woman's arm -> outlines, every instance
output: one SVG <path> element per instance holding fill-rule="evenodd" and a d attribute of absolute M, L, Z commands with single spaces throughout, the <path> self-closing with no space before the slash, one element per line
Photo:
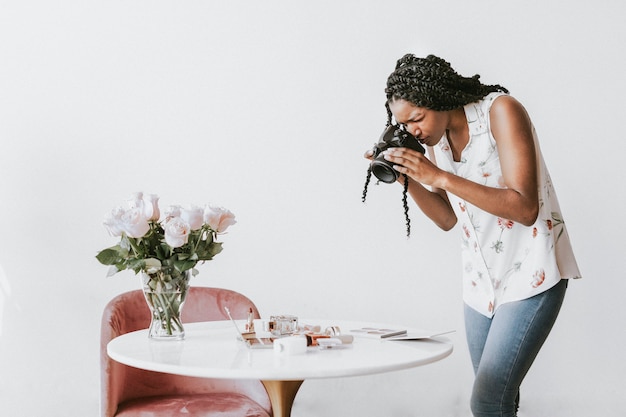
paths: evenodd
<path fill-rule="evenodd" d="M 444 190 L 433 188 L 430 190 L 426 189 L 423 185 L 409 177 L 408 193 L 425 215 L 431 219 L 437 226 L 446 231 L 453 228 L 457 221 L 456 215 L 452 208 L 446 193 Z"/>
<path fill-rule="evenodd" d="M 496 142 L 502 168 L 502 185 L 507 188 L 496 188 L 485 186 L 444 171 L 438 168 L 423 155 L 405 148 L 391 148 L 386 151 L 386 159 L 402 166 L 393 166 L 397 171 L 406 174 L 413 180 L 430 186 L 438 193 L 442 190 L 452 193 L 474 205 L 496 216 L 515 221 L 528 226 L 534 223 L 538 214 L 538 188 L 536 155 L 530 120 L 523 106 L 511 96 L 501 96 L 495 100 L 491 108 L 490 115 L 491 130 Z M 415 198 L 423 198 L 421 192 L 410 194 Z M 415 202 L 421 207 L 420 202 Z"/>
<path fill-rule="evenodd" d="M 445 191 L 431 187 L 430 191 L 420 183 L 408 176 L 409 185 L 408 186 L 408 193 L 418 206 L 424 213 L 428 217 L 438 226 L 445 231 L 452 229 L 456 223 L 457 219 L 449 201 Z M 365 153 L 364 157 L 370 160 L 374 157 L 371 150 Z M 405 150 L 408 152 L 414 152 L 422 157 L 422 154 L 406 148 L 392 148 L 395 149 Z M 399 176 L 397 182 L 404 185 L 404 176 Z M 429 148 L 429 154 L 433 159 L 432 149 Z M 401 172 L 397 166 L 396 170 Z"/>

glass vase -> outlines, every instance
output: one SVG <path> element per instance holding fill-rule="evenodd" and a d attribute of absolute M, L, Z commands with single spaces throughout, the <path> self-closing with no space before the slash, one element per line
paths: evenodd
<path fill-rule="evenodd" d="M 142 271 L 140 274 L 144 295 L 151 312 L 151 323 L 149 329 L 149 338 L 159 340 L 184 340 L 185 333 L 181 318 L 182 309 L 189 289 L 189 284 L 191 273 L 188 271 L 182 273 L 170 267 L 163 267 L 153 272 L 146 272 Z"/>

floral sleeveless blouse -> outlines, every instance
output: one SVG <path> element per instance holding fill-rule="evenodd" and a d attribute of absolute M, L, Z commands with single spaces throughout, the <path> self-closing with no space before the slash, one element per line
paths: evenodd
<path fill-rule="evenodd" d="M 448 192 L 449 199 L 457 215 L 462 235 L 463 287 L 463 299 L 466 304 L 487 317 L 492 317 L 497 308 L 504 303 L 526 299 L 547 290 L 558 283 L 563 278 L 581 278 L 554 188 L 540 150 L 536 133 L 533 126 L 533 136 L 537 153 L 539 190 L 539 215 L 534 225 L 526 226 L 488 213 Z M 464 108 L 469 128 L 470 139 L 462 153 L 460 162 L 455 162 L 446 135 L 433 148 L 437 165 L 442 169 L 472 181 L 491 187 L 502 188 L 502 173 L 496 143 L 489 127 L 489 111 L 494 100 L 505 93 L 491 93 L 479 102 L 468 104 Z"/>

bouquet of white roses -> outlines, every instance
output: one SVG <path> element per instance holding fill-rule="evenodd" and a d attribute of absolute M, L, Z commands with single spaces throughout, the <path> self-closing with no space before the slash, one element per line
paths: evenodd
<path fill-rule="evenodd" d="M 128 208 L 118 207 L 106 215 L 104 223 L 111 236 L 120 237 L 119 243 L 99 252 L 96 257 L 100 263 L 111 266 L 108 276 L 126 269 L 132 269 L 135 273 L 144 272 L 149 274 L 154 273 L 164 267 L 182 273 L 191 269 L 194 276 L 198 273 L 194 268 L 198 262 L 210 260 L 222 250 L 222 243 L 216 241 L 217 235 L 225 232 L 228 227 L 236 223 L 234 215 L 227 209 L 213 206 L 184 208 L 180 206 L 171 206 L 165 211 L 162 221 L 158 203 L 159 197 L 155 195 L 144 195 L 138 191 L 129 201 Z"/>

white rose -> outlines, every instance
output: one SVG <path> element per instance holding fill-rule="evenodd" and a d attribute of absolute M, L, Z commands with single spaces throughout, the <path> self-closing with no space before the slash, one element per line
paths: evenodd
<path fill-rule="evenodd" d="M 143 197 L 143 193 L 141 192 L 137 192 L 133 193 L 128 201 L 129 207 L 132 208 L 143 209 L 144 204 Z"/>
<path fill-rule="evenodd" d="M 123 226 L 121 222 L 121 217 L 124 212 L 124 209 L 120 207 L 112 210 L 110 213 L 106 214 L 103 223 L 105 227 L 111 236 L 116 237 L 121 236 L 124 231 Z"/>
<path fill-rule="evenodd" d="M 148 221 L 143 212 L 144 211 L 137 208 L 132 208 L 123 212 L 120 218 L 120 223 L 122 227 L 124 232 L 130 237 L 135 238 L 141 238 L 149 231 L 150 227 Z"/>
<path fill-rule="evenodd" d="M 175 218 L 180 217 L 181 213 L 181 207 L 177 205 L 171 205 L 166 209 L 164 213 L 166 222 L 173 218 Z"/>
<path fill-rule="evenodd" d="M 222 207 L 206 206 L 204 214 L 204 222 L 208 224 L 214 232 L 220 233 L 224 232 L 230 226 L 236 224 L 235 216 L 232 212 Z"/>
<path fill-rule="evenodd" d="M 165 223 L 164 229 L 165 239 L 167 244 L 173 248 L 181 247 L 187 243 L 190 231 L 190 227 L 189 224 L 179 217 L 174 217 Z"/>
<path fill-rule="evenodd" d="M 160 217 L 160 210 L 158 205 L 159 197 L 154 194 L 148 194 L 144 199 L 145 204 L 144 205 L 144 210 L 145 214 L 149 221 L 158 221 Z"/>
<path fill-rule="evenodd" d="M 180 217 L 187 222 L 192 230 L 199 230 L 202 226 L 204 221 L 203 217 L 204 213 L 204 209 L 200 207 L 193 206 L 188 209 L 181 209 L 180 213 Z"/>

